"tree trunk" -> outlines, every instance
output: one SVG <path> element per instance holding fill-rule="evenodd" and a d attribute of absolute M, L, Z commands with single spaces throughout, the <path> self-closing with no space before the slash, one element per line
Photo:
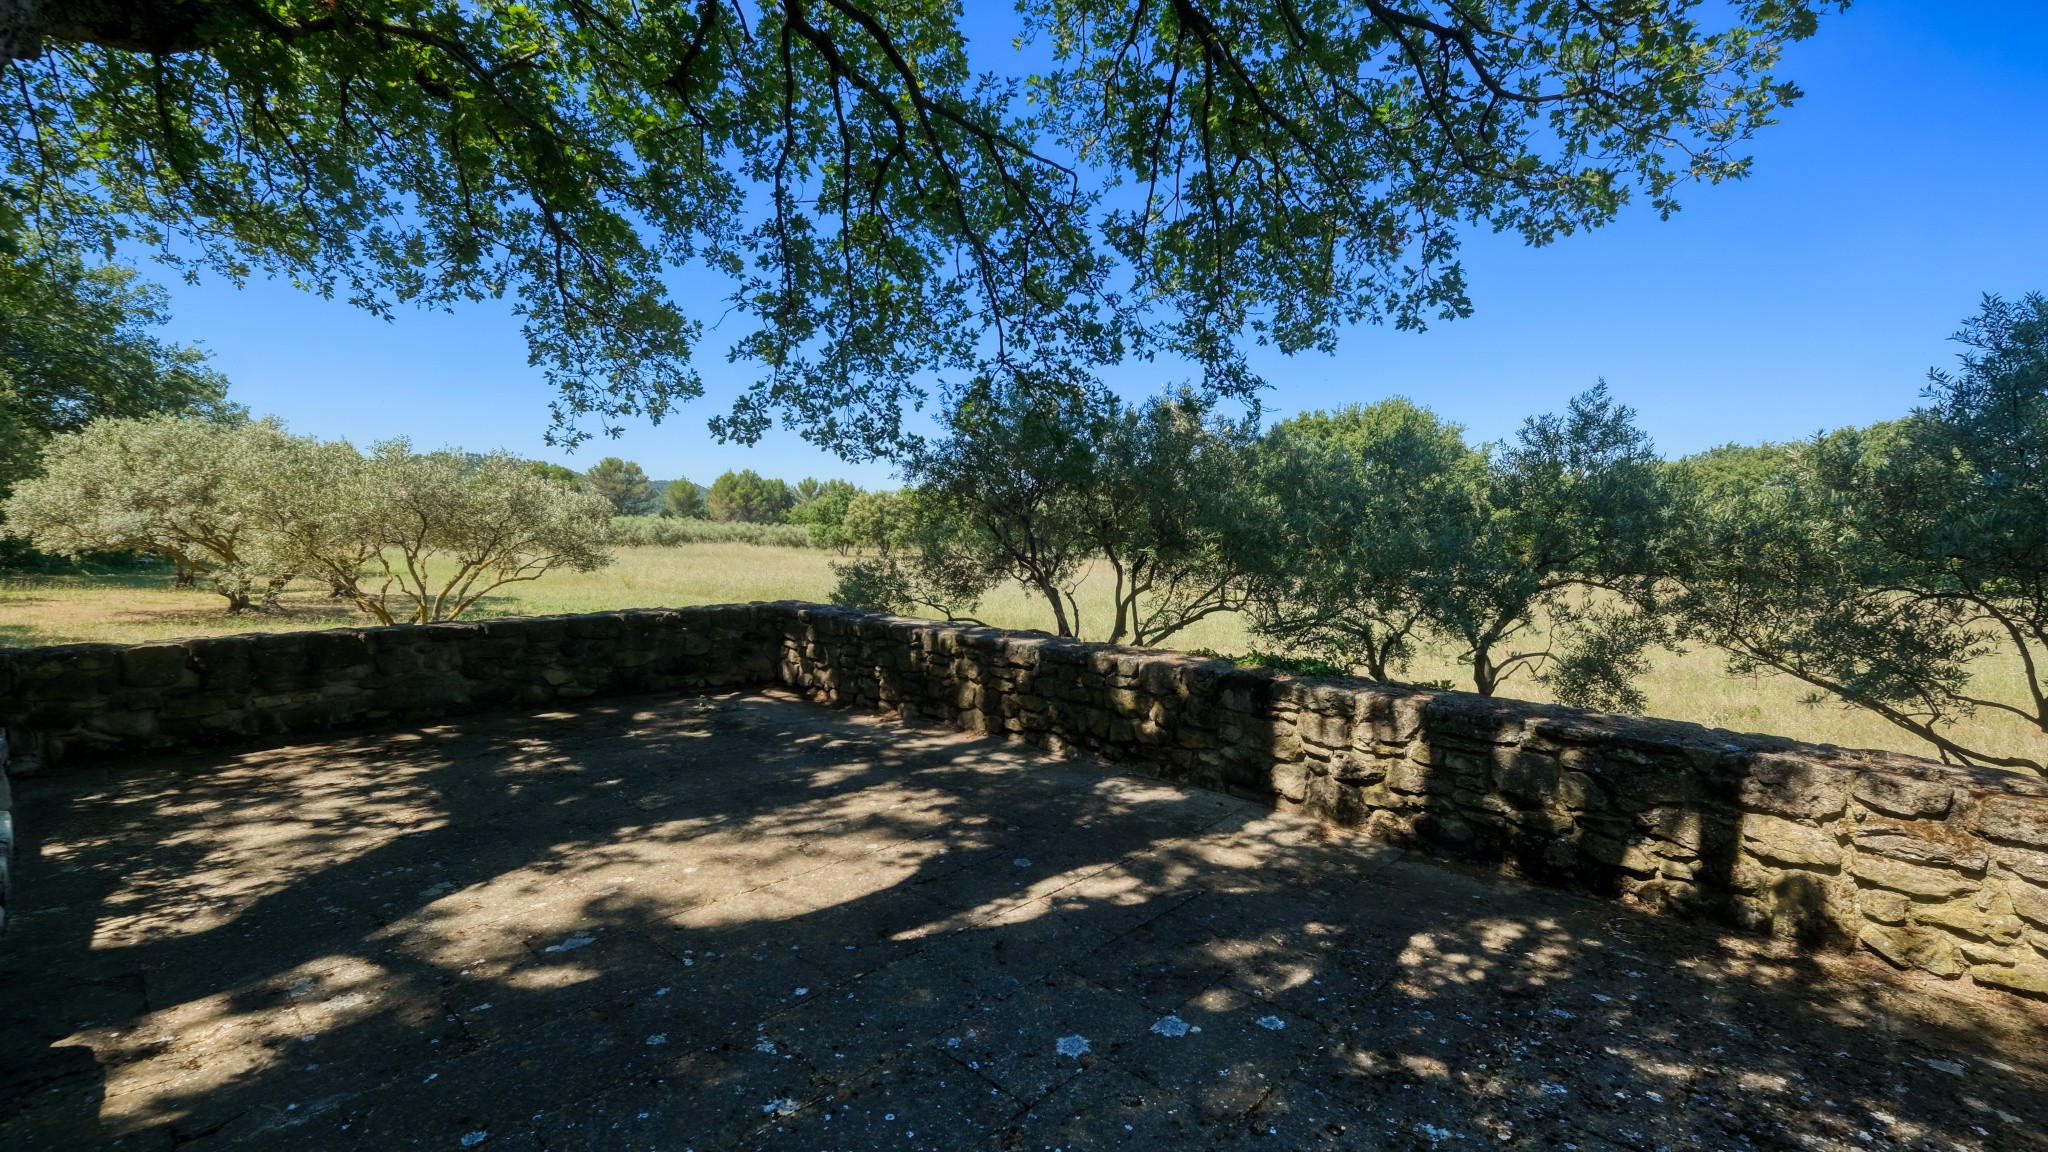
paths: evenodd
<path fill-rule="evenodd" d="M 1473 675 L 1476 692 L 1483 696 L 1492 696 L 1497 688 L 1500 669 L 1495 666 L 1491 658 L 1490 645 L 1475 642 L 1472 653 Z"/>
<path fill-rule="evenodd" d="M 1052 609 L 1056 624 L 1056 634 L 1063 637 L 1070 637 L 1074 635 L 1060 592 L 1050 581 L 1034 581 Z"/>

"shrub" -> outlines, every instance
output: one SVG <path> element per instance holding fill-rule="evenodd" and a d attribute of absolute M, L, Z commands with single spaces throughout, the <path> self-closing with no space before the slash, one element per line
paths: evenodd
<path fill-rule="evenodd" d="M 816 544 L 809 529 L 801 525 L 748 523 L 647 516 L 629 516 L 612 518 L 612 541 L 621 546 L 680 546 L 702 543 L 738 543 L 792 547 L 812 547 Z"/>

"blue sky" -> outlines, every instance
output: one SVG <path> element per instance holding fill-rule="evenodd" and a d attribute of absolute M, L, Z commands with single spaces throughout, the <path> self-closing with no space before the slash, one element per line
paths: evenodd
<path fill-rule="evenodd" d="M 1365 327 L 1348 333 L 1333 356 L 1256 355 L 1276 415 L 1406 394 L 1492 440 L 1604 377 L 1668 455 L 1733 441 L 1781 440 L 1900 415 L 1915 403 L 1927 369 L 1955 359 L 1947 337 L 1986 291 L 2012 295 L 2048 287 L 2048 3 L 2037 0 L 1865 0 L 1788 54 L 1785 71 L 1808 95 L 1754 143 L 1755 174 L 1736 184 L 1688 190 L 1684 211 L 1668 222 L 1638 210 L 1612 226 L 1537 250 L 1484 232 L 1466 237 L 1466 265 L 1476 315 L 1417 334 Z M 501 448 L 582 467 L 608 453 L 637 460 L 656 478 L 687 476 L 703 483 L 724 469 L 751 467 L 771 476 L 843 476 L 872 485 L 888 481 L 885 465 L 850 466 L 780 431 L 753 447 L 717 444 L 703 425 L 748 383 L 747 368 L 722 362 L 729 334 L 710 333 L 703 360 L 708 394 L 658 427 L 640 423 L 568 455 L 543 444 L 550 390 L 526 361 L 517 321 L 505 307 L 474 306 L 452 315 L 407 311 L 388 322 L 270 281 L 243 289 L 213 280 L 194 286 L 171 282 L 174 337 L 204 344 L 232 381 L 234 398 L 305 433 L 367 442 L 407 434 L 421 447 Z M 1122 374 L 1136 388 L 1150 369 Z"/>

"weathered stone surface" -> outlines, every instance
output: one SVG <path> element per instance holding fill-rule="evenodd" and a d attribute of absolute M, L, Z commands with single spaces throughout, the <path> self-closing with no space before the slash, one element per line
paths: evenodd
<path fill-rule="evenodd" d="M 1861 943 L 1899 967 L 1923 970 L 1942 977 L 1954 977 L 1962 974 L 1965 968 L 1955 944 L 1938 932 L 1906 928 L 1897 929 L 1875 924 L 1864 925 L 1858 936 Z"/>
<path fill-rule="evenodd" d="M 1938 904 L 1916 904 L 1913 909 L 1913 917 L 1917 922 L 1937 926 L 1977 939 L 2006 943 L 2019 942 L 2023 925 L 2013 913 L 2011 902 L 2001 899 L 1995 902 L 1985 898 L 1988 894 L 1979 892 L 1977 899 L 1960 899 Z"/>
<path fill-rule="evenodd" d="M 1559 768 L 1557 762 L 1549 756 L 1525 753 L 1511 757 L 1497 767 L 1495 785 L 1501 792 L 1530 804 L 1541 804 L 1556 796 L 1559 782 Z"/>
<path fill-rule="evenodd" d="M 1910 916 L 1911 902 L 1904 894 L 1880 888 L 1864 888 L 1857 891 L 1856 906 L 1859 912 L 1869 919 L 1882 923 L 1895 925 L 1904 923 Z"/>
<path fill-rule="evenodd" d="M 1855 830 L 1854 839 L 1857 850 L 1924 866 L 1954 869 L 1972 873 L 1982 872 L 1989 866 L 1989 855 L 1978 848 L 1962 848 L 1914 834 L 1909 828 L 1881 825 L 1866 825 Z"/>
<path fill-rule="evenodd" d="M 2020 879 L 2009 879 L 2005 885 L 2005 892 L 2016 915 L 2044 929 L 2048 929 L 2048 889 Z"/>
<path fill-rule="evenodd" d="M 1873 772 L 1858 773 L 1852 790 L 1853 796 L 1868 807 L 1890 815 L 1902 817 L 1937 817 L 1945 815 L 1952 806 L 1954 787 L 1946 782 L 1922 780 L 1897 774 Z"/>
<path fill-rule="evenodd" d="M 1841 851 L 1834 837 L 1824 830 L 1805 826 L 1792 821 L 1763 815 L 1750 815 L 1743 820 L 1742 835 L 1744 848 L 1763 859 L 1794 866 L 1833 869 L 1841 863 Z"/>
<path fill-rule="evenodd" d="M 2008 968 L 1999 966 L 1981 965 L 1969 969 L 1972 979 L 1978 982 L 2037 996 L 2048 996 L 2048 964 L 2032 964 Z"/>
<path fill-rule="evenodd" d="M 2048 853 L 1995 845 L 1991 849 L 1991 858 L 2002 868 L 2039 885 L 2048 886 Z"/>
<path fill-rule="evenodd" d="M 2048 849 L 2048 802 L 2035 798 L 1993 797 L 1982 802 L 1976 814 L 1975 824 L 1978 831 L 1988 837 L 2033 848 Z"/>
<path fill-rule="evenodd" d="M 1847 803 L 1847 774 L 1842 770 L 1788 756 L 1759 757 L 1739 786 L 1740 803 L 1747 809 L 1793 819 L 1828 820 L 1842 813 Z"/>
<path fill-rule="evenodd" d="M 1925 900 L 1946 900 L 1971 892 L 1978 886 L 1970 880 L 1956 873 L 1888 860 L 1880 857 L 1859 855 L 1852 864 L 1851 871 L 1860 880 Z"/>

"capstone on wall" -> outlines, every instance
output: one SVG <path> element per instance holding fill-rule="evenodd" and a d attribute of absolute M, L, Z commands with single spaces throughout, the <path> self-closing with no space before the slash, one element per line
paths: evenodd
<path fill-rule="evenodd" d="M 21 772 L 69 758 L 191 748 L 487 709 L 529 708 L 602 694 L 723 691 L 782 685 L 836 706 L 879 710 L 1118 760 L 1187 785 L 1229 791 L 1396 841 L 1615 896 L 1666 913 L 1721 919 L 1819 943 L 1867 947 L 1902 967 L 2036 995 L 2048 995 L 2048 785 L 2038 779 L 1666 722 L 1345 680 L 1308 680 L 1181 656 L 788 602 L 210 639 L 138 646 L 87 645 L 0 652 L 0 714 Z"/>

